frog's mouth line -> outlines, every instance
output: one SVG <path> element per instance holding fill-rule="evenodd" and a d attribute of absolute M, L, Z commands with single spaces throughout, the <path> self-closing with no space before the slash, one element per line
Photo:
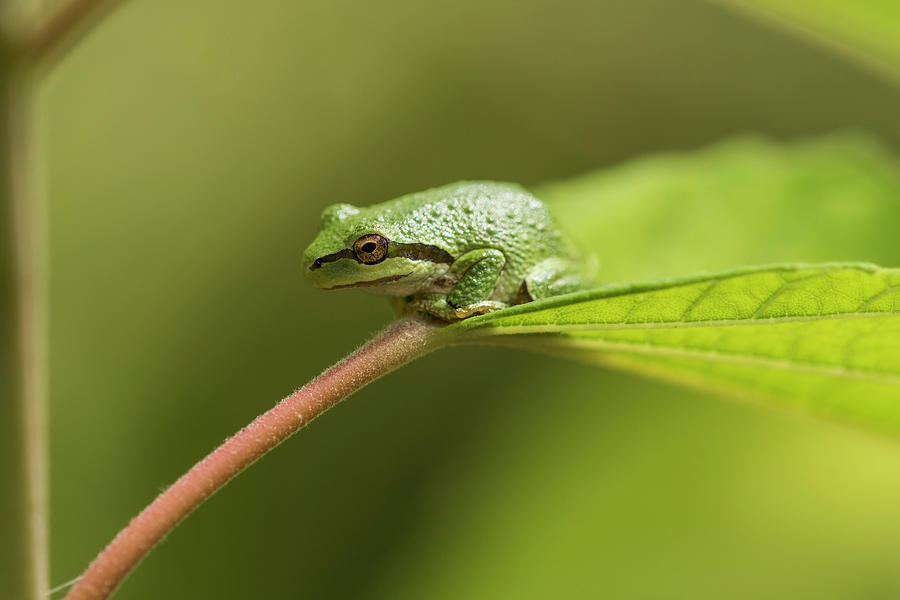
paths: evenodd
<path fill-rule="evenodd" d="M 333 290 L 350 288 L 371 286 L 375 286 L 400 280 L 412 274 L 412 271 L 405 274 L 393 275 L 372 280 L 349 284 L 342 284 L 322 289 L 329 290 Z"/>

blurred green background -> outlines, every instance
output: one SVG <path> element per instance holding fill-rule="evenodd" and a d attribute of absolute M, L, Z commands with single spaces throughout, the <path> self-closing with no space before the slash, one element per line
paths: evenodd
<path fill-rule="evenodd" d="M 691 150 L 745 132 L 785 140 L 850 128 L 874 135 L 889 148 L 900 151 L 900 88 L 830 51 L 717 4 L 693 0 L 576 1 L 342 2 L 129 0 L 56 67 L 41 93 L 47 134 L 51 249 L 51 418 L 53 583 L 73 578 L 128 519 L 212 447 L 362 341 L 392 318 L 386 300 L 359 292 L 326 294 L 303 285 L 299 259 L 325 205 L 336 202 L 371 203 L 463 178 L 489 178 L 535 185 L 664 150 Z M 559 359 L 495 349 L 457 348 L 432 355 L 372 385 L 288 442 L 226 488 L 170 536 L 126 582 L 116 598 L 897 598 L 900 593 L 900 449 L 881 439 Z M 874 242 L 900 265 L 900 239 L 887 248 L 883 239 Z"/>

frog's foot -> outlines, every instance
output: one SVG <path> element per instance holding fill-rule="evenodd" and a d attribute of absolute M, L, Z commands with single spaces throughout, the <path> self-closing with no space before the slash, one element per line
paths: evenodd
<path fill-rule="evenodd" d="M 507 304 L 488 300 L 471 303 L 458 308 L 449 302 L 446 295 L 440 294 L 431 294 L 422 297 L 398 299 L 395 303 L 399 313 L 403 315 L 414 315 L 418 313 L 425 313 L 447 322 L 454 322 L 474 316 L 485 314 L 506 308 Z"/>
<path fill-rule="evenodd" d="M 485 300 L 485 301 L 476 302 L 463 307 L 455 308 L 455 318 L 462 320 L 474 316 L 481 315 L 501 310 L 507 307 L 507 305 L 501 302 Z"/>
<path fill-rule="evenodd" d="M 527 276 L 517 298 L 516 303 L 528 302 L 533 300 L 555 296 L 582 290 L 589 286 L 590 279 L 582 266 L 566 259 L 550 258 L 536 265 Z"/>
<path fill-rule="evenodd" d="M 456 309 L 448 303 L 446 295 L 440 294 L 431 294 L 419 297 L 408 297 L 403 299 L 399 299 L 395 304 L 400 314 L 404 316 L 414 316 L 424 314 L 434 317 L 446 322 L 453 322 L 459 320 L 455 313 Z"/>

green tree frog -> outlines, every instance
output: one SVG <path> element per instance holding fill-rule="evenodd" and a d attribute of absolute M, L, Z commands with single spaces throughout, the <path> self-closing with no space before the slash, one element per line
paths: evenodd
<path fill-rule="evenodd" d="M 564 239 L 544 204 L 518 185 L 492 182 L 461 182 L 405 196 L 364 208 L 342 203 L 327 207 L 321 215 L 321 231 L 303 255 L 306 278 L 314 286 L 328 290 L 356 288 L 394 297 L 394 305 L 401 314 L 423 312 L 450 322 L 538 299 L 584 289 L 591 278 L 570 244 Z"/>

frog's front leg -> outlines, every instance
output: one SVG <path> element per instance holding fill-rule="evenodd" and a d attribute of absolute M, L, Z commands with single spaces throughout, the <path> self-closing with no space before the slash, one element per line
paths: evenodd
<path fill-rule="evenodd" d="M 464 254 L 453 263 L 446 274 L 457 281 L 449 293 L 429 293 L 401 300 L 396 304 L 402 314 L 413 314 L 418 311 L 425 312 L 449 322 L 455 321 L 505 308 L 507 304 L 490 300 L 506 262 L 504 254 L 497 249 L 478 249 Z"/>
<path fill-rule="evenodd" d="M 447 296 L 447 303 L 453 307 L 457 320 L 502 309 L 508 305 L 500 302 L 489 300 L 495 289 L 506 262 L 505 256 L 501 251 L 491 248 L 471 250 L 459 257 L 450 267 L 450 273 L 460 277 L 457 283 Z"/>

